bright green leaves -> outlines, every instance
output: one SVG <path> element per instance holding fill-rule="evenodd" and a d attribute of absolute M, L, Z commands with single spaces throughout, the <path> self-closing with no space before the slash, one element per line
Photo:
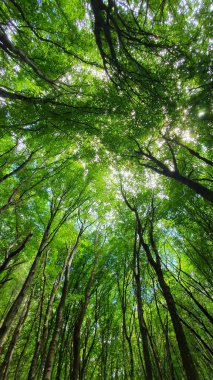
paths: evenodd
<path fill-rule="evenodd" d="M 175 331 L 159 278 L 159 269 L 170 289 L 191 351 L 202 378 L 209 378 L 210 345 L 209 306 L 211 281 L 211 259 L 212 243 L 211 206 L 196 188 L 200 185 L 211 191 L 212 185 L 212 162 L 211 143 L 210 29 L 209 2 L 173 1 L 122 1 L 25 1 L 5 0 L 1 6 L 1 39 L 0 124 L 1 130 L 0 153 L 0 225 L 1 229 L 0 256 L 0 288 L 2 302 L 0 312 L 3 320 L 27 278 L 32 275 L 31 281 L 24 290 L 25 296 L 10 327 L 12 334 L 23 311 L 24 303 L 30 295 L 32 301 L 22 331 L 14 344 L 14 354 L 8 362 L 9 378 L 19 373 L 27 379 L 30 367 L 38 349 L 36 369 L 38 378 L 42 378 L 46 352 L 56 327 L 56 313 L 62 298 L 65 278 L 69 278 L 61 321 L 52 379 L 69 377 L 73 367 L 75 338 L 73 333 L 80 320 L 79 349 L 81 378 L 108 379 L 145 379 L 144 339 L 141 335 L 140 328 L 138 299 L 140 298 L 154 378 L 184 378 Z M 64 274 L 69 247 L 73 247 L 81 227 L 84 230 L 68 273 Z M 12 335 L 8 333 L 2 356 L 4 358 L 10 345 Z M 135 210 L 141 219 L 141 236 Z M 35 257 L 39 259 L 35 268 L 31 270 Z M 88 284 L 94 270 L 94 276 L 90 290 Z M 150 246 L 151 258 L 147 255 L 146 244 Z"/>

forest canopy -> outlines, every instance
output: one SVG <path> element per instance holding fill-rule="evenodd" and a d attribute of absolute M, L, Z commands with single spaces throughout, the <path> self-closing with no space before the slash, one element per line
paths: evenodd
<path fill-rule="evenodd" d="M 211 18 L 212 6 L 210 0 L 140 0 L 2 0 L 0 7 L 0 268 L 0 380 L 7 380 L 185 380 L 210 380 L 212 372 L 212 254 L 213 225 L 212 220 L 213 186 L 212 119 L 212 41 Z"/>

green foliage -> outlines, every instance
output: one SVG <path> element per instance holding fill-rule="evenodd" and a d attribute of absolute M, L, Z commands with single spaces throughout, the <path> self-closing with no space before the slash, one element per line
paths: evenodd
<path fill-rule="evenodd" d="M 0 280 L 0 344 L 1 352 L 0 371 L 2 380 L 114 379 L 149 380 L 210 379 L 212 354 L 211 341 L 212 237 L 213 167 L 211 123 L 211 32 L 210 1 L 130 1 L 4 0 L 0 6 Z M 187 343 L 189 366 L 193 363 L 197 378 L 190 375 L 183 360 L 183 352 L 159 273 L 169 290 Z M 50 376 L 45 372 L 50 352 L 53 356 Z M 147 373 L 146 336 L 152 375 Z M 143 319 L 145 335 L 141 332 L 140 311 Z M 50 348 L 58 330 L 55 348 Z M 147 253 L 146 245 L 150 249 L 151 259 Z"/>

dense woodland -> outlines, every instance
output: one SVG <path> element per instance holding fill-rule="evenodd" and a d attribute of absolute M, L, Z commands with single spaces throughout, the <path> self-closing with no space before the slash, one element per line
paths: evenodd
<path fill-rule="evenodd" d="M 213 155 L 212 151 L 211 78 L 211 1 L 205 0 L 1 0 L 0 8 L 0 216 L 0 380 L 8 380 L 129 380 L 210 380 L 212 376 L 212 275 L 212 249 Z"/>

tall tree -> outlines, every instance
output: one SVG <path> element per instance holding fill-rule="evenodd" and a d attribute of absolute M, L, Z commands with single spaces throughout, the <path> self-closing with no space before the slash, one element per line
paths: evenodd
<path fill-rule="evenodd" d="M 212 225 L 213 163 L 211 125 L 212 121 L 211 42 L 211 0 L 183 0 L 179 2 L 126 0 L 55 0 L 3 0 L 0 6 L 0 278 L 0 319 L 1 375 L 4 380 L 31 379 L 132 379 L 155 380 L 210 379 L 212 371 L 212 268 L 211 259 L 213 230 Z"/>

